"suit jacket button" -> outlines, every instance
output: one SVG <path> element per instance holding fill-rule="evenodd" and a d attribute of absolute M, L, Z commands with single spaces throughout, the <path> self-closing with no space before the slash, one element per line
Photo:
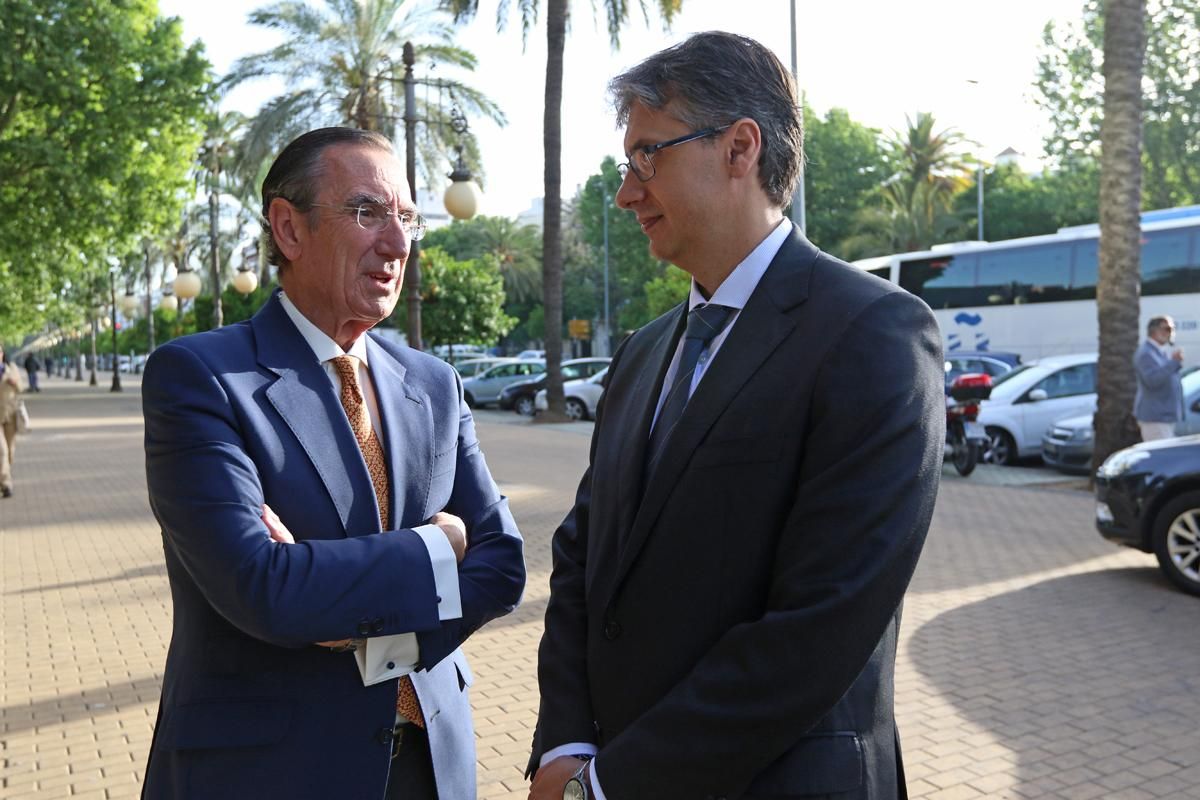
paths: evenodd
<path fill-rule="evenodd" d="M 384 628 L 384 624 L 382 619 L 377 619 L 372 622 L 371 629 L 372 633 L 378 634 L 382 632 Z"/>
<path fill-rule="evenodd" d="M 620 624 L 615 620 L 610 620 L 605 624 L 604 631 L 605 638 L 611 641 L 619 637 L 622 631 Z"/>
<path fill-rule="evenodd" d="M 370 621 L 364 620 L 359 623 L 357 630 L 360 637 L 366 637 L 370 635 L 371 631 Z"/>
<path fill-rule="evenodd" d="M 377 740 L 380 744 L 387 745 L 391 743 L 393 736 L 393 729 L 386 726 L 385 728 L 381 728 L 377 734 Z"/>

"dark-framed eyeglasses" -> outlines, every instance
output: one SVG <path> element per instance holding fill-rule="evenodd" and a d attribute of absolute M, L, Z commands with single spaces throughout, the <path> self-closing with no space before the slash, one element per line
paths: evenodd
<path fill-rule="evenodd" d="M 656 172 L 652 156 L 661 150 L 719 134 L 731 127 L 731 123 L 720 126 L 702 129 L 671 140 L 635 148 L 629 157 L 629 161 L 618 165 L 617 169 L 622 179 L 631 171 L 640 181 L 645 182 L 653 178 Z"/>
<path fill-rule="evenodd" d="M 427 231 L 427 223 L 424 217 L 419 214 L 403 211 L 395 211 L 386 204 L 372 202 L 346 205 L 337 205 L 317 203 L 310 203 L 311 206 L 331 209 L 353 215 L 358 226 L 367 231 L 378 232 L 385 228 L 393 217 L 397 219 L 405 233 L 412 241 L 420 241 Z"/>

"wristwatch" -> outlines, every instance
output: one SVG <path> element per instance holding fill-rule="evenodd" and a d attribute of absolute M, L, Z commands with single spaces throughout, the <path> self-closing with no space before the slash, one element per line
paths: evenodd
<path fill-rule="evenodd" d="M 586 772 L 590 760 L 585 760 L 584 762 L 571 778 L 566 783 L 563 792 L 563 800 L 593 800 Z"/>

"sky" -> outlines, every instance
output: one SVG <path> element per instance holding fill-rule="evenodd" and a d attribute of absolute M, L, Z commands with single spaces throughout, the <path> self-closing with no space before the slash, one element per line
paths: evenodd
<path fill-rule="evenodd" d="M 923 110 L 934 113 L 939 128 L 954 127 L 979 144 L 976 152 L 987 160 L 1011 146 L 1036 165 L 1048 123 L 1033 101 L 1033 84 L 1043 27 L 1049 19 L 1066 22 L 1077 20 L 1083 0 L 891 0 L 686 0 L 669 32 L 653 14 L 647 24 L 637 7 L 614 52 L 601 18 L 592 19 L 592 0 L 570 0 L 574 17 L 568 35 L 564 71 L 562 190 L 564 198 L 572 196 L 608 155 L 622 156 L 622 131 L 616 129 L 605 86 L 612 76 L 694 32 L 722 29 L 750 36 L 770 47 L 787 66 L 791 64 L 791 2 L 796 2 L 797 76 L 807 104 L 821 115 L 833 107 L 847 108 L 853 120 L 887 132 L 905 127 L 905 118 Z M 480 141 L 487 179 L 481 213 L 516 216 L 543 194 L 542 119 L 545 64 L 545 26 L 536 27 L 522 46 L 519 18 L 513 13 L 504 32 L 496 32 L 496 0 L 481 0 L 479 17 L 462 29 L 458 43 L 476 54 L 480 68 L 466 80 L 496 101 L 509 117 L 503 129 L 488 120 L 472 120 L 472 130 Z M 274 34 L 244 23 L 249 9 L 267 4 L 235 0 L 158 0 L 161 14 L 181 17 L 186 41 L 200 40 L 219 75 L 239 57 L 274 45 Z M 243 87 L 226 99 L 224 107 L 251 113 L 281 85 L 261 80 Z M 418 63 L 417 78 L 428 75 Z"/>

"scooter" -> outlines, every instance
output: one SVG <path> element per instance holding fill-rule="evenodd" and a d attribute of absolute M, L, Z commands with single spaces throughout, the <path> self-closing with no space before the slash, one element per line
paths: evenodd
<path fill-rule="evenodd" d="M 951 461 L 958 473 L 965 477 L 974 470 L 988 441 L 988 436 L 984 426 L 976 422 L 980 401 L 988 399 L 991 389 L 991 377 L 985 374 L 963 374 L 953 380 L 947 398 L 946 436 L 944 458 Z"/>

